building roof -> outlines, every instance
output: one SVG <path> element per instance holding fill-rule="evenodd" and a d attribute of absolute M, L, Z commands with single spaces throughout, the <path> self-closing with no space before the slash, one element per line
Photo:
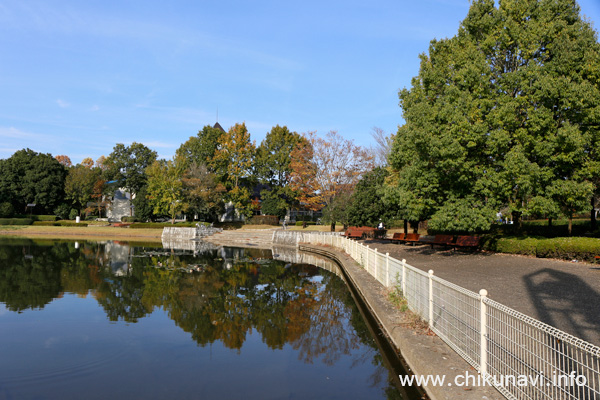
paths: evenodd
<path fill-rule="evenodd" d="M 214 126 L 213 127 L 213 128 L 221 130 L 222 132 L 226 132 L 225 131 L 222 127 L 217 121 Z"/>

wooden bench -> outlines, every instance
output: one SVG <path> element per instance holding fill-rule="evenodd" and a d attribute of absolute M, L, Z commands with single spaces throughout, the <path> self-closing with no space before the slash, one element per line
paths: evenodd
<path fill-rule="evenodd" d="M 349 237 L 349 236 L 353 231 L 357 229 L 357 227 L 352 226 L 347 228 L 343 235 L 345 237 Z"/>
<path fill-rule="evenodd" d="M 454 236 L 452 235 L 435 235 L 433 242 L 429 243 L 431 244 L 431 248 L 433 249 L 435 245 L 441 246 L 450 247 L 454 246 Z"/>
<path fill-rule="evenodd" d="M 414 244 L 419 242 L 419 240 L 420 234 L 410 233 L 408 234 L 406 234 L 405 238 L 402 240 L 406 243 L 409 243 L 414 246 Z"/>
<path fill-rule="evenodd" d="M 393 234 L 392 238 L 388 239 L 393 243 L 398 243 L 404 240 L 405 234 L 403 233 L 398 233 L 398 232 Z"/>
<path fill-rule="evenodd" d="M 344 236 L 350 239 L 356 239 L 373 238 L 375 235 L 376 228 L 368 227 L 362 226 L 364 227 L 349 227 L 345 232 Z"/>
<path fill-rule="evenodd" d="M 472 236 L 458 236 L 456 241 L 453 245 L 455 249 L 458 248 L 466 248 L 475 249 L 479 248 L 480 242 L 480 237 Z"/>
<path fill-rule="evenodd" d="M 349 238 L 350 239 L 362 239 L 365 232 L 361 229 L 356 227 L 349 227 L 345 233 L 345 237 Z"/>
<path fill-rule="evenodd" d="M 363 237 L 366 238 L 374 238 L 376 229 L 372 227 L 363 226 L 361 227 L 357 228 L 363 232 Z"/>

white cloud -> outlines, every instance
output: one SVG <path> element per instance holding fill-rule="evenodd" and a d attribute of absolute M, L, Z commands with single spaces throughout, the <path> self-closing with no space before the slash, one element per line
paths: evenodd
<path fill-rule="evenodd" d="M 93 112 L 101 110 L 99 109 L 101 108 L 97 105 L 93 105 L 90 109 L 90 111 L 94 111 Z"/>
<path fill-rule="evenodd" d="M 152 149 L 153 148 L 157 148 L 172 149 L 180 146 L 179 142 L 178 144 L 169 143 L 158 141 L 144 141 L 143 144 Z"/>
<path fill-rule="evenodd" d="M 13 127 L 6 127 L 0 126 L 0 141 L 3 145 L 0 149 L 0 158 L 8 158 L 15 152 L 20 149 L 29 148 L 35 151 L 45 153 L 59 150 L 63 141 L 55 136 L 55 135 L 34 133 L 26 131 Z"/>
<path fill-rule="evenodd" d="M 32 133 L 26 132 L 16 128 L 12 127 L 0 127 L 0 138 L 7 139 L 33 139 L 37 140 L 43 137 L 43 135 Z"/>
<path fill-rule="evenodd" d="M 67 102 L 60 99 L 57 99 L 56 102 L 57 103 L 59 107 L 64 108 L 68 108 L 70 105 L 71 104 Z"/>

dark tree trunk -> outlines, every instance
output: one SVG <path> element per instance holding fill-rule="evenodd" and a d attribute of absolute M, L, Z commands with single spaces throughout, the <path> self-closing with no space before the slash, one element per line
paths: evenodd
<path fill-rule="evenodd" d="M 408 220 L 404 219 L 404 233 L 407 234 L 408 234 Z"/>
<path fill-rule="evenodd" d="M 522 226 L 522 222 L 521 217 L 522 212 L 514 211 L 512 212 L 513 224 L 515 224 L 518 230 L 521 230 Z"/>
<path fill-rule="evenodd" d="M 413 233 L 417 234 L 418 233 L 419 223 L 418 221 L 414 222 L 416 221 L 411 221 L 410 223 L 413 229 Z"/>
<path fill-rule="evenodd" d="M 596 225 L 597 225 L 596 221 L 595 204 L 595 200 L 594 196 L 592 196 L 591 201 L 591 205 L 590 222 L 591 230 L 594 231 L 596 230 Z"/>
<path fill-rule="evenodd" d="M 568 228 L 568 236 L 572 236 L 572 218 L 573 220 L 572 216 L 569 217 Z"/>
<path fill-rule="evenodd" d="M 330 228 L 331 232 L 335 232 L 336 227 L 336 223 L 335 222 L 331 222 L 331 224 Z"/>

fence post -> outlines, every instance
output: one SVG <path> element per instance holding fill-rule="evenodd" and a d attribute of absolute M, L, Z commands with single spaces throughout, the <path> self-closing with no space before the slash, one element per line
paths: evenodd
<path fill-rule="evenodd" d="M 487 316 L 487 306 L 484 301 L 487 297 L 488 293 L 486 289 L 481 289 L 479 293 L 480 295 L 480 372 L 485 381 L 487 378 Z"/>
<path fill-rule="evenodd" d="M 377 249 L 374 249 L 375 268 L 375 272 L 374 276 L 376 280 L 378 280 L 379 258 Z"/>
<path fill-rule="evenodd" d="M 369 271 L 369 245 L 366 245 L 366 255 L 365 268 L 368 273 Z"/>
<path fill-rule="evenodd" d="M 429 324 L 430 330 L 433 326 L 433 279 L 434 271 L 430 269 L 428 272 L 429 272 Z"/>
<path fill-rule="evenodd" d="M 401 284 L 403 296 L 406 300 L 407 299 L 406 284 L 406 261 L 404 258 L 402 261 L 402 280 Z"/>
<path fill-rule="evenodd" d="M 387 252 L 386 255 L 386 287 L 389 287 L 389 252 Z"/>

